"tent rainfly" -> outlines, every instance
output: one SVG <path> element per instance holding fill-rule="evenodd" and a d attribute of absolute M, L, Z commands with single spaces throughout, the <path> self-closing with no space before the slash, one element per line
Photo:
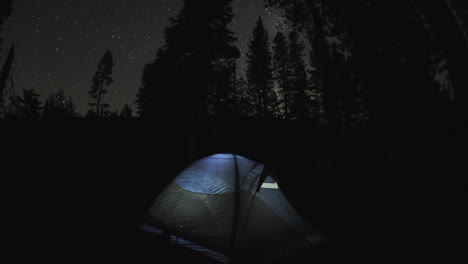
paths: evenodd
<path fill-rule="evenodd" d="M 269 263 L 294 256 L 321 243 L 323 237 L 317 230 L 302 219 L 286 199 L 274 178 L 263 165 L 241 156 L 230 154 L 218 154 L 197 161 L 182 172 L 159 196 L 150 208 L 144 222 L 141 226 L 144 231 L 159 234 L 164 233 L 169 234 L 174 242 L 204 254 L 222 263 L 237 261 L 244 263 Z"/>

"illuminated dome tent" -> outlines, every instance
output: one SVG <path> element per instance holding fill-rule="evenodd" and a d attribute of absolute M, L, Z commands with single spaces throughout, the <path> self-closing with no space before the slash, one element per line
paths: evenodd
<path fill-rule="evenodd" d="M 231 260 L 242 260 L 242 262 L 268 262 L 297 255 L 301 251 L 308 249 L 319 243 L 323 239 L 317 230 L 302 219 L 287 201 L 273 177 L 263 165 L 238 155 L 226 154 L 218 154 L 200 160 L 194 163 L 182 172 L 159 196 L 149 210 L 142 228 L 147 232 L 168 234 L 174 243 L 178 243 L 225 263 Z"/>

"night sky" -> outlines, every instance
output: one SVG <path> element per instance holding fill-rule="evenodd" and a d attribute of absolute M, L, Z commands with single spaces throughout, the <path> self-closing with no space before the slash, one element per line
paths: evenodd
<path fill-rule="evenodd" d="M 124 104 L 134 102 L 137 89 L 140 85 L 141 75 L 144 65 L 154 60 L 157 49 L 162 46 L 164 28 L 169 25 L 169 17 L 178 16 L 183 0 L 136 0 L 130 1 L 116 0 L 14 0 L 13 11 L 5 26 L 3 48 L 0 58 L 3 64 L 8 48 L 13 41 L 16 47 L 16 67 L 14 73 L 15 85 L 17 93 L 23 88 L 34 87 L 41 96 L 42 102 L 51 93 L 63 86 L 66 96 L 71 96 L 78 107 L 78 111 L 82 114 L 86 113 L 90 99 L 88 92 L 94 72 L 100 59 L 108 49 L 113 53 L 115 64 L 113 75 L 114 82 L 104 100 L 111 105 L 111 110 L 121 109 Z M 244 55 L 247 50 L 247 44 L 257 17 L 261 15 L 272 40 L 278 20 L 282 20 L 279 11 L 265 9 L 263 0 L 233 0 L 233 7 L 236 15 L 231 27 L 239 39 L 238 46 Z M 245 67 L 245 56 L 240 61 L 240 68 Z"/>

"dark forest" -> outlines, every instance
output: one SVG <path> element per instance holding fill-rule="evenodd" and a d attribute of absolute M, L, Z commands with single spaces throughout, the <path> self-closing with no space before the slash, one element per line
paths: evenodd
<path fill-rule="evenodd" d="M 241 51 L 236 44 L 238 37 L 229 27 L 236 15 L 231 0 L 184 0 L 181 8 L 163 31 L 163 43 L 142 69 L 134 98 L 117 107 L 108 99 L 116 82 L 115 69 L 120 63 L 111 46 L 95 59 L 88 86 L 81 91 L 88 101 L 84 112 L 64 87 L 44 95 L 34 87 L 17 87 L 15 74 L 17 51 L 0 38 L 0 142 L 4 214 L 7 250 L 15 260 L 45 260 L 55 262 L 90 261 L 141 263 L 187 263 L 199 258 L 204 263 L 212 263 L 184 249 L 170 247 L 137 229 L 147 209 L 162 190 L 192 162 L 216 153 L 235 153 L 266 164 L 273 169 L 287 198 L 301 216 L 320 230 L 328 242 L 312 251 L 310 263 L 339 263 L 354 261 L 365 263 L 437 261 L 441 263 L 452 263 L 466 257 L 466 207 L 467 177 L 466 164 L 468 96 L 468 4 L 462 0 L 265 0 L 265 8 L 275 9 L 284 16 L 274 35 L 268 33 L 265 20 L 260 16 L 248 31 L 248 50 Z M 15 10 L 15 0 L 1 0 L 0 8 L 0 37 L 9 26 L 8 19 Z"/>

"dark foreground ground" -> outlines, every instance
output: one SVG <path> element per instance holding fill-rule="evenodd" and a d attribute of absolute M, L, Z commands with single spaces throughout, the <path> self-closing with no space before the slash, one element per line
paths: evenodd
<path fill-rule="evenodd" d="M 184 250 L 168 247 L 159 241 L 138 231 L 137 226 L 150 204 L 167 183 L 192 161 L 214 153 L 236 153 L 269 164 L 275 168 L 286 196 L 301 215 L 321 230 L 328 238 L 328 244 L 316 251 L 316 263 L 341 263 L 355 261 L 366 263 L 435 261 L 435 263 L 455 263 L 466 257 L 466 204 L 467 178 L 466 131 L 456 126 L 429 130 L 378 133 L 367 131 L 344 137 L 327 137 L 310 123 L 270 122 L 245 121 L 241 122 L 203 122 L 179 125 L 149 125 L 136 121 L 94 123 L 85 121 L 34 125 L 1 123 L 1 143 L 2 237 L 4 241 L 2 250 L 18 262 L 25 260 L 44 261 L 51 263 L 91 262 L 158 263 L 190 263 L 199 258 Z"/>

